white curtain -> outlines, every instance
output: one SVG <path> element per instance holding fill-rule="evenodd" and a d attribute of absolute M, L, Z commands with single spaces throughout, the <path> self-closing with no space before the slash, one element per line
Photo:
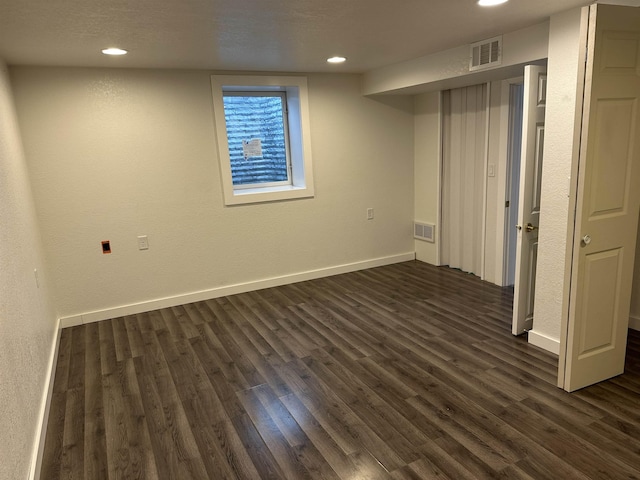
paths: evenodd
<path fill-rule="evenodd" d="M 441 263 L 477 275 L 481 275 L 483 247 L 484 184 L 484 170 L 486 147 L 486 129 L 487 115 L 486 111 L 487 93 L 486 84 L 443 92 L 443 149 L 442 210 Z"/>

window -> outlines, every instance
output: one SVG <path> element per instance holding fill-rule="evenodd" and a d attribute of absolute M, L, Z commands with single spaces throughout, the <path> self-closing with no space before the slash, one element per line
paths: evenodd
<path fill-rule="evenodd" d="M 277 185 L 291 185 L 290 172 L 291 168 L 288 141 L 288 133 L 286 111 L 286 93 L 278 92 L 223 92 L 224 111 L 231 170 L 234 188 L 246 188 Z"/>
<path fill-rule="evenodd" d="M 213 75 L 212 81 L 214 113 L 220 161 L 220 167 L 225 203 L 229 205 L 310 197 L 314 194 L 312 177 L 306 77 L 226 76 Z"/>

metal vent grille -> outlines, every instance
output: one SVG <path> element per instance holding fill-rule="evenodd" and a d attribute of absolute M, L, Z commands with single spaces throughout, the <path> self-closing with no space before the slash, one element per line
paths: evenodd
<path fill-rule="evenodd" d="M 422 240 L 433 243 L 435 242 L 435 225 L 431 224 L 422 223 L 414 222 L 414 238 Z"/>
<path fill-rule="evenodd" d="M 473 71 L 500 65 L 502 61 L 502 36 L 501 36 L 471 44 L 470 49 L 470 65 L 469 70 Z"/>

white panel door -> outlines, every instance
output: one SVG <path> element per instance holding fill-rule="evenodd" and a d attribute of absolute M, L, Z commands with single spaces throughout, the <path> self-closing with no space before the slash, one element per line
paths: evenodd
<path fill-rule="evenodd" d="M 559 374 L 564 390 L 572 391 L 620 374 L 624 371 L 626 344 L 640 198 L 640 9 L 608 5 L 591 6 L 588 51 L 592 52 L 587 64 L 578 183 L 569 312 L 566 335 L 566 355 L 560 365 L 564 372 Z"/>
<path fill-rule="evenodd" d="M 538 241 L 538 231 L 540 210 L 541 181 L 544 138 L 544 127 L 546 103 L 546 68 L 538 66 L 526 66 L 524 77 L 524 92 L 522 142 L 520 176 L 520 198 L 518 206 L 518 224 L 517 228 L 513 318 L 512 323 L 512 333 L 517 336 L 532 328 Z"/>

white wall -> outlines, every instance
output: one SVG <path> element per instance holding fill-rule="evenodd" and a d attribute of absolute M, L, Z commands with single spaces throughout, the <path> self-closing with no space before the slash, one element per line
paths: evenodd
<path fill-rule="evenodd" d="M 503 115 L 508 116 L 508 108 L 503 108 L 502 81 L 492 81 L 489 87 L 490 96 L 489 101 L 489 116 L 487 154 L 487 166 L 493 166 L 493 176 L 489 176 L 487 167 L 486 190 L 485 241 L 484 248 L 484 271 L 483 280 L 502 286 L 503 278 L 502 258 L 504 253 L 504 224 L 506 168 L 506 160 L 501 143 L 505 140 L 502 130 L 509 123 L 504 121 Z"/>
<path fill-rule="evenodd" d="M 439 184 L 440 172 L 439 168 L 441 153 L 441 96 L 439 91 L 415 96 L 414 103 L 415 120 L 414 125 L 414 139 L 415 158 L 414 162 L 415 220 L 421 222 L 435 224 L 436 242 L 431 243 L 420 240 L 415 240 L 416 259 L 431 264 L 438 265 L 439 231 Z"/>
<path fill-rule="evenodd" d="M 582 9 L 578 8 L 552 17 L 550 27 L 544 157 L 542 176 L 542 183 L 539 242 L 534 309 L 535 313 L 533 329 L 529 334 L 529 342 L 558 353 L 562 318 L 567 315 L 563 308 L 563 292 L 567 286 L 568 278 L 565 267 L 566 244 L 569 221 L 569 181 L 575 144 L 574 137 L 577 120 L 576 110 L 581 101 L 577 96 L 577 91 L 581 44 L 580 33 Z"/>
<path fill-rule="evenodd" d="M 503 35 L 503 55 L 501 67 L 469 73 L 469 46 L 465 45 L 430 55 L 373 70 L 364 74 L 363 93 L 367 95 L 396 93 L 406 95 L 475 85 L 494 80 L 505 79 L 520 75 L 524 64 L 543 60 L 547 57 L 549 29 L 548 21 L 536 25 Z"/>
<path fill-rule="evenodd" d="M 0 471 L 0 479 L 24 479 L 28 476 L 33 455 L 37 449 L 45 396 L 57 327 L 56 316 L 49 300 L 49 282 L 47 278 L 28 175 L 19 132 L 6 65 L 0 59 L 0 218 L 2 223 L 0 229 Z M 34 268 L 39 272 L 39 289 L 35 282 Z"/>
<path fill-rule="evenodd" d="M 567 231 L 568 227 L 569 183 L 574 145 L 574 127 L 576 123 L 578 72 L 580 57 L 580 30 L 582 9 L 578 8 L 552 17 L 547 29 L 545 24 L 505 35 L 505 55 L 510 44 L 517 48 L 511 50 L 505 64 L 511 65 L 548 57 L 548 99 L 545 154 L 542 183 L 542 205 L 534 329 L 529 335 L 530 342 L 551 351 L 558 352 L 563 308 L 563 292 L 566 278 L 565 263 Z M 464 47 L 452 50 L 372 71 L 365 74 L 363 90 L 364 94 L 397 93 L 406 94 L 442 88 L 452 88 L 480 79 L 466 74 Z M 500 263 L 496 260 L 500 252 L 499 240 L 502 230 L 498 226 L 498 207 L 504 200 L 501 194 L 503 160 L 494 148 L 498 130 L 494 122 L 501 122 L 497 85 L 493 84 L 492 91 L 489 163 L 496 161 L 496 177 L 487 182 L 487 226 L 485 250 L 485 278 L 496 283 L 500 280 Z M 430 204 L 418 192 L 419 181 L 433 174 L 436 151 L 427 137 L 424 141 L 417 136 L 434 119 L 422 113 L 428 105 L 428 96 L 418 96 L 416 102 L 416 214 L 428 215 L 435 207 L 437 199 Z M 497 80 L 513 73 L 509 68 L 487 72 Z M 433 263 L 434 254 L 417 252 L 419 257 Z"/>
<path fill-rule="evenodd" d="M 439 195 L 438 186 L 440 174 L 439 168 L 441 153 L 441 116 L 440 91 L 414 96 L 415 118 L 415 165 L 414 170 L 415 210 L 416 220 L 435 224 L 439 240 Z M 504 190 L 506 163 L 506 157 L 500 145 L 504 138 L 502 130 L 505 125 L 502 116 L 508 113 L 508 109 L 503 108 L 502 81 L 490 82 L 489 116 L 487 160 L 494 168 L 494 176 L 486 178 L 486 217 L 484 251 L 484 280 L 500 285 L 502 281 L 502 264 L 504 228 L 499 213 L 504 214 Z M 438 265 L 438 244 L 415 240 L 416 259 Z"/>
<path fill-rule="evenodd" d="M 296 279 L 295 274 L 379 259 L 394 261 L 403 255 L 413 257 L 413 113 L 410 99 L 395 98 L 384 102 L 361 97 L 358 75 L 309 75 L 310 114 L 316 197 L 312 199 L 227 207 L 223 203 L 213 123 L 210 72 L 16 67 L 12 69 L 15 97 L 45 246 L 57 288 L 57 306 L 62 317 L 71 317 L 72 323 L 113 316 L 124 305 L 141 311 L 157 304 L 152 301 L 169 297 L 170 303 L 181 303 L 195 292 L 210 296 L 221 288 L 280 277 Z M 146 234 L 149 238 L 150 250 L 137 251 L 136 236 Z M 100 241 L 110 239 L 113 253 L 102 255 Z M 375 208 L 375 220 L 366 220 L 366 208 Z"/>

